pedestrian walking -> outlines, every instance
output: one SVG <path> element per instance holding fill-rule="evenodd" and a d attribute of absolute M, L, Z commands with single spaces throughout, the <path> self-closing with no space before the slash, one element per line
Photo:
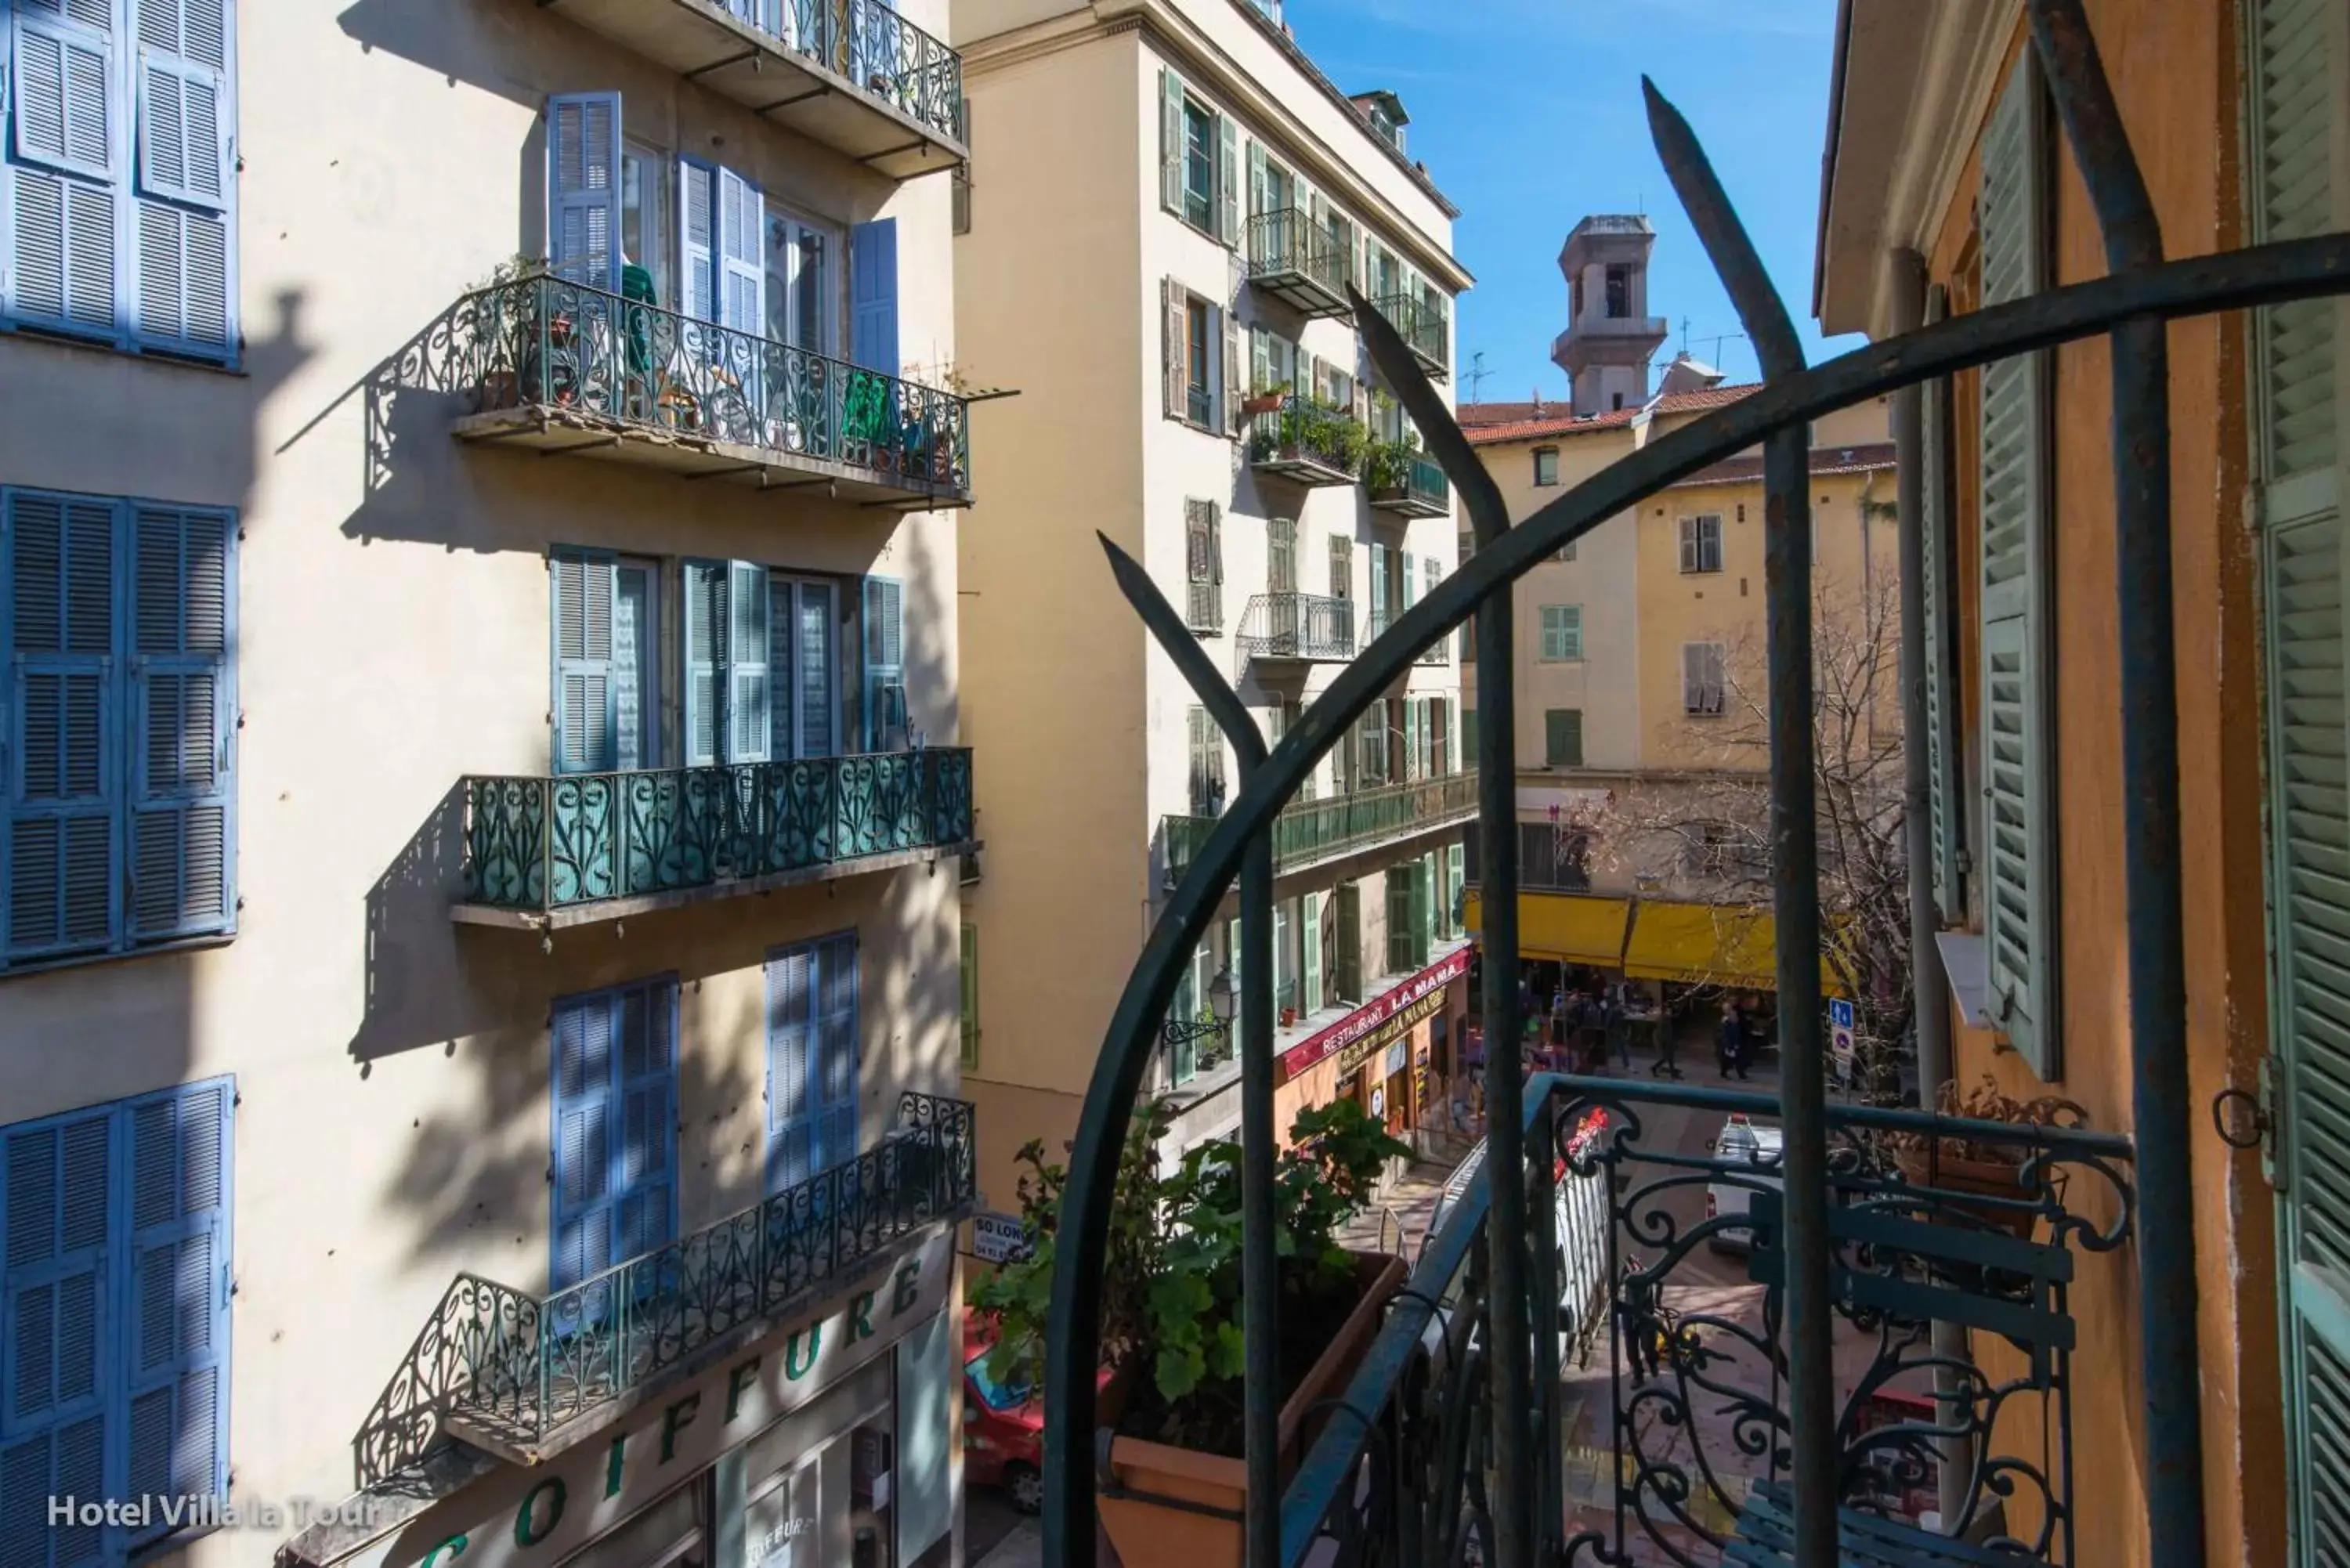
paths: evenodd
<path fill-rule="evenodd" d="M 1604 1006 L 1603 1022 L 1608 1047 L 1617 1059 L 1624 1070 L 1628 1071 L 1631 1064 L 1630 1053 L 1630 1032 L 1627 1021 L 1619 987 L 1611 987 Z"/>
<path fill-rule="evenodd" d="M 1725 1003 L 1718 1035 L 1717 1048 L 1718 1066 L 1721 1075 L 1726 1078 L 1735 1073 L 1742 1079 L 1745 1075 L 1742 1064 L 1746 1036 L 1744 1023 L 1736 1002 Z"/>

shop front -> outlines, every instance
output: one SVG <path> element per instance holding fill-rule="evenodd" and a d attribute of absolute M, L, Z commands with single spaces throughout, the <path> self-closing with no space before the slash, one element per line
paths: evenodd
<path fill-rule="evenodd" d="M 293 1561 L 371 1568 L 944 1568 L 952 1555 L 959 1482 L 960 1366 L 952 1231 L 943 1227 L 864 1287 L 730 1355 L 538 1466 L 502 1464 L 380 1537 L 341 1555 L 316 1554 L 294 1542 Z"/>
<path fill-rule="evenodd" d="M 1399 1138 L 1419 1145 L 1442 1129 L 1429 1107 L 1442 1103 L 1430 1078 L 1437 1059 L 1436 1041 L 1459 1039 L 1466 1008 L 1470 955 L 1466 947 L 1456 950 L 1280 1054 L 1276 1063 L 1275 1124 L 1284 1130 L 1301 1110 L 1327 1105 L 1339 1098 L 1352 1098 Z"/>

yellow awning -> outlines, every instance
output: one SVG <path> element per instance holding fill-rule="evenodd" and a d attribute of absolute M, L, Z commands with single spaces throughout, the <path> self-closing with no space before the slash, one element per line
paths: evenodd
<path fill-rule="evenodd" d="M 1624 972 L 1629 977 L 1766 992 L 1775 990 L 1775 919 L 1768 912 L 1734 907 L 1641 900 L 1624 954 Z M 1843 994 L 1823 957 L 1821 982 L 1829 994 Z"/>
<path fill-rule="evenodd" d="M 1543 892 L 1522 892 L 1519 897 L 1519 950 L 1522 957 L 1615 969 L 1622 960 L 1627 928 L 1631 919 L 1631 905 L 1627 899 Z M 1472 889 L 1466 897 L 1465 927 L 1473 936 L 1482 933 L 1480 895 Z"/>

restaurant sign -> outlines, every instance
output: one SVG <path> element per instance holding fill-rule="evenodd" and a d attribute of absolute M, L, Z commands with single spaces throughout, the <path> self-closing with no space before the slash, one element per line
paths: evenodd
<path fill-rule="evenodd" d="M 1337 1056 L 1337 1072 L 1342 1075 L 1359 1068 L 1389 1043 L 1440 1009 L 1444 988 L 1468 972 L 1471 954 L 1464 947 L 1287 1051 L 1278 1062 L 1284 1083 L 1329 1057 Z"/>

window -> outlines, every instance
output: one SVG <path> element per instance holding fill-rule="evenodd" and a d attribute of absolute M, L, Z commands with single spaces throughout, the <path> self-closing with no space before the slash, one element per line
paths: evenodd
<path fill-rule="evenodd" d="M 1293 393 L 1299 390 L 1298 361 L 1299 350 L 1293 341 L 1262 327 L 1251 327 L 1252 392 L 1262 394 L 1277 392 Z"/>
<path fill-rule="evenodd" d="M 1726 645 L 1719 642 L 1684 643 L 1682 649 L 1684 712 L 1692 716 L 1720 717 L 1726 710 Z"/>
<path fill-rule="evenodd" d="M 1268 521 L 1268 592 L 1293 596 L 1296 591 L 1296 524 L 1293 519 L 1274 518 Z"/>
<path fill-rule="evenodd" d="M 1191 815 L 1209 817 L 1222 814 L 1225 795 L 1224 741 L 1205 707 L 1192 706 L 1188 711 L 1190 768 Z"/>
<path fill-rule="evenodd" d="M 1362 965 L 1363 950 L 1360 913 L 1360 883 L 1346 879 L 1334 888 L 1331 899 L 1331 1001 L 1359 1003 L 1364 998 Z"/>
<path fill-rule="evenodd" d="M 1607 264 L 1605 274 L 1606 316 L 1610 318 L 1627 318 L 1633 314 L 1632 295 L 1633 267 L 1628 264 Z"/>
<path fill-rule="evenodd" d="M 1222 627 L 1221 587 L 1222 576 L 1219 505 L 1211 500 L 1186 499 L 1187 622 L 1192 631 L 1214 635 Z"/>
<path fill-rule="evenodd" d="M 1204 230 L 1212 228 L 1214 200 L 1214 157 L 1215 117 L 1196 102 L 1187 99 L 1181 109 L 1183 137 L 1183 218 L 1194 226 Z"/>
<path fill-rule="evenodd" d="M 1387 701 L 1373 701 L 1358 723 L 1357 739 L 1360 758 L 1359 770 L 1360 782 L 1366 785 L 1384 784 L 1388 779 Z"/>
<path fill-rule="evenodd" d="M 1577 542 L 1572 540 L 1556 551 L 1555 559 L 1562 563 L 1574 563 L 1577 557 Z"/>
<path fill-rule="evenodd" d="M 1293 901 L 1280 901 L 1274 905 L 1273 952 L 1274 989 L 1274 1003 L 1277 1013 L 1284 1009 L 1295 1009 L 1298 1003 L 1296 961 L 1293 938 L 1296 927 Z"/>
<path fill-rule="evenodd" d="M 557 1292 L 666 1244 L 677 1232 L 676 1064 L 677 980 L 670 976 L 556 1000 L 553 1007 L 550 1052 L 554 1187 L 550 1283 Z"/>
<path fill-rule="evenodd" d="M 850 747 L 843 733 L 856 720 L 844 721 L 838 583 L 788 576 L 754 562 L 684 562 L 682 646 L 685 766 L 703 766 L 837 755 Z M 865 579 L 865 732 L 859 743 L 867 750 L 896 749 L 906 742 L 901 590 L 893 579 Z"/>
<path fill-rule="evenodd" d="M 1161 130 L 1160 141 L 1162 207 L 1191 226 L 1229 246 L 1236 244 L 1239 231 L 1238 128 L 1231 118 L 1214 111 L 1170 71 L 1160 71 Z"/>
<path fill-rule="evenodd" d="M 829 358 L 839 357 L 840 283 L 837 259 L 846 246 L 838 232 L 792 214 L 770 201 L 765 207 L 766 236 L 764 263 L 765 336 L 772 341 Z M 871 367 L 894 375 L 899 367 L 893 362 Z"/>
<path fill-rule="evenodd" d="M 1583 763 L 1583 712 L 1578 709 L 1554 709 L 1545 711 L 1545 765 L 1552 768 L 1581 767 Z"/>
<path fill-rule="evenodd" d="M 632 141 L 624 143 L 621 171 L 621 262 L 645 269 L 656 303 L 673 306 L 670 250 L 677 234 L 669 217 L 667 156 Z"/>
<path fill-rule="evenodd" d="M 1351 600 L 1352 562 L 1352 538 L 1334 536 L 1328 540 L 1329 562 L 1329 596 L 1341 600 Z"/>
<path fill-rule="evenodd" d="M 1236 434 L 1242 398 L 1239 328 L 1230 313 L 1211 302 L 1191 294 L 1179 279 L 1170 276 L 1162 282 L 1165 321 L 1162 338 L 1163 415 L 1217 434 Z"/>
<path fill-rule="evenodd" d="M 965 923 L 960 927 L 960 967 L 961 987 L 960 1014 L 961 1065 L 964 1070 L 976 1070 L 980 1064 L 981 1027 L 980 1023 L 978 952 L 979 941 L 977 927 Z"/>
<path fill-rule="evenodd" d="M 12 1324 L 7 1355 L 0 1356 L 0 1412 L 5 1412 L 7 1488 L 0 1491 L 0 1540 L 31 1549 L 27 1563 L 115 1563 L 176 1532 L 159 1505 L 143 1523 L 60 1529 L 47 1519 L 48 1498 L 76 1493 L 83 1501 L 224 1497 L 227 1490 L 232 1260 L 231 1208 L 234 1083 L 223 1077 L 0 1128 L 0 1232 L 8 1240 L 0 1272 L 0 1315 Z"/>
<path fill-rule="evenodd" d="M 1387 920 L 1387 971 L 1392 974 L 1409 974 L 1427 965 L 1432 931 L 1432 910 L 1429 857 L 1422 857 L 1388 868 L 1385 874 Z"/>
<path fill-rule="evenodd" d="M 859 983 L 858 935 L 853 929 L 771 951 L 765 964 L 768 1058 L 767 1192 L 777 1194 L 855 1158 L 858 1151 L 859 1071 Z"/>
<path fill-rule="evenodd" d="M 1583 657 L 1581 606 L 1543 606 L 1541 609 L 1541 659 L 1546 662 L 1578 662 Z"/>
<path fill-rule="evenodd" d="M 1521 822 L 1518 826 L 1522 888 L 1582 892 L 1590 889 L 1588 864 L 1592 836 L 1584 832 L 1565 830 L 1551 823 Z"/>
<path fill-rule="evenodd" d="M 75 0 L 64 6 L 26 2 L 16 5 L 4 78 L 14 85 L 13 116 L 0 171 L 0 317 L 16 325 L 131 348 L 225 363 L 237 356 L 234 275 L 236 114 L 233 0 Z"/>
<path fill-rule="evenodd" d="M 868 752 L 899 751 L 920 742 L 911 726 L 904 664 L 903 585 L 897 578 L 864 577 L 862 601 L 865 657 L 863 681 L 865 749 Z M 791 586 L 796 599 L 801 647 L 797 654 L 808 672 L 823 670 L 828 658 L 833 615 L 830 586 L 797 581 Z M 822 738 L 818 722 L 811 722 L 810 713 L 829 712 L 829 697 L 812 677 L 799 682 L 798 704 L 804 754 L 819 754 L 809 749 Z M 781 607 L 782 583 L 776 579 L 776 625 L 785 625 L 785 613 Z M 779 728 L 785 702 L 780 691 L 774 697 Z"/>
<path fill-rule="evenodd" d="M 1534 472 L 1534 484 L 1537 487 L 1553 487 L 1558 485 L 1558 450 L 1555 447 L 1535 448 L 1533 453 Z"/>
<path fill-rule="evenodd" d="M 9 657 L 0 701 L 0 810 L 6 812 L 5 897 L 0 898 L 0 968 L 29 966 L 233 933 L 235 928 L 235 521 L 229 512 L 37 490 L 0 490 L 0 634 Z"/>
<path fill-rule="evenodd" d="M 1196 297 L 1186 302 L 1185 370 L 1186 416 L 1193 424 L 1209 425 L 1213 418 L 1210 355 L 1211 307 Z"/>
<path fill-rule="evenodd" d="M 568 774 L 637 770 L 658 766 L 658 637 L 654 620 L 660 597 L 658 564 L 559 547 L 550 560 L 556 646 L 553 773 Z"/>
<path fill-rule="evenodd" d="M 1718 514 L 1705 514 L 1679 518 L 1679 571 L 1684 574 L 1718 573 L 1723 569 L 1722 556 L 1721 520 Z"/>

